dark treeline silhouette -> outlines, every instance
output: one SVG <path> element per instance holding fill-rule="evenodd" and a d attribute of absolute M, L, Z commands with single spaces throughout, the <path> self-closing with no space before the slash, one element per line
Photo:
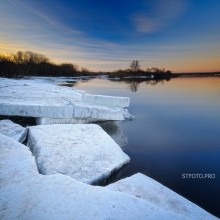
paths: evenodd
<path fill-rule="evenodd" d="M 124 70 L 118 70 L 114 72 L 103 73 L 101 72 L 92 72 L 87 69 L 83 67 L 79 70 L 78 66 L 70 63 L 55 64 L 51 62 L 47 57 L 39 53 L 35 53 L 30 51 L 21 52 L 23 51 L 19 51 L 15 54 L 8 55 L 0 54 L 0 77 L 17 78 L 21 77 L 38 76 L 69 76 L 67 77 L 76 76 L 94 76 L 102 74 L 106 74 L 110 77 L 118 77 L 122 78 L 128 76 L 132 77 L 139 76 L 145 76 L 153 78 L 163 78 L 167 77 L 167 78 L 171 76 L 171 71 L 165 71 L 165 69 L 154 68 L 143 70 L 140 67 L 139 61 L 137 60 L 132 61 L 128 69 Z"/>
<path fill-rule="evenodd" d="M 85 68 L 81 68 L 80 72 L 78 66 L 70 63 L 63 63 L 59 65 L 50 62 L 48 58 L 41 54 L 28 51 L 25 52 L 19 51 L 15 54 L 7 55 L 0 54 L 0 76 L 2 77 L 15 78 L 19 77 L 38 76 L 71 76 L 86 75 L 90 74 L 88 70 Z"/>
<path fill-rule="evenodd" d="M 140 64 L 138 60 L 133 60 L 130 65 L 128 69 L 123 70 L 119 70 L 109 73 L 110 77 L 117 77 L 121 78 L 126 77 L 138 77 L 142 76 L 153 79 L 159 78 L 157 79 L 164 78 L 170 78 L 174 76 L 170 70 L 165 70 L 163 67 L 162 69 L 155 67 L 144 69 L 146 70 L 141 69 Z"/>
<path fill-rule="evenodd" d="M 39 53 L 35 53 L 30 51 L 21 52 L 23 51 L 19 51 L 15 54 L 8 55 L 0 54 L 0 77 L 17 78 L 21 77 L 38 76 L 51 76 L 55 77 L 59 76 L 74 77 L 80 76 L 91 77 L 91 76 L 95 77 L 98 75 L 106 75 L 110 78 L 124 78 L 128 77 L 133 78 L 140 78 L 140 77 L 153 80 L 158 79 L 168 79 L 173 77 L 204 76 L 218 76 L 220 72 L 216 73 L 202 73 L 194 74 L 196 73 L 188 74 L 181 73 L 179 74 L 174 74 L 169 70 L 161 69 L 156 67 L 150 68 L 144 69 L 146 70 L 141 69 L 140 64 L 138 60 L 133 60 L 130 65 L 128 69 L 123 70 L 119 70 L 111 72 L 90 72 L 87 68 L 81 67 L 80 70 L 77 65 L 69 63 L 55 64 L 50 61 L 47 57 Z"/>

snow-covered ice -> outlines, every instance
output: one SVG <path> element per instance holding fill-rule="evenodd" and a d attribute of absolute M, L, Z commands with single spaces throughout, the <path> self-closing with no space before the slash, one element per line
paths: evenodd
<path fill-rule="evenodd" d="M 87 118 L 89 117 L 79 118 L 81 117 L 75 118 L 40 118 L 42 117 L 36 118 L 36 124 L 39 125 L 56 124 L 82 124 L 96 122 L 102 122 L 106 121 L 105 116 L 102 111 L 102 113 L 103 115 L 98 118 L 100 119 L 94 118 Z M 135 118 L 135 116 L 131 115 L 128 111 L 127 109 L 123 109 L 122 112 L 123 117 L 122 120 L 124 119 L 127 120 L 134 120 Z M 95 111 L 94 105 L 93 108 L 94 114 L 98 115 L 97 114 Z M 119 114 L 119 117 L 121 117 L 121 111 Z M 111 113 L 110 112 L 107 110 L 108 111 L 107 114 Z M 113 116 L 111 117 L 115 117 L 115 115 L 111 115 Z M 114 112 L 112 112 L 112 114 L 114 114 Z M 80 116 L 82 117 L 82 115 Z"/>
<path fill-rule="evenodd" d="M 101 120 L 124 120 L 123 109 L 129 106 L 130 99 L 126 97 L 118 97 L 88 94 L 83 91 L 76 90 L 66 87 L 59 86 L 51 84 L 46 81 L 19 79 L 19 80 L 0 78 L 0 115 L 7 115 L 28 116 L 33 117 L 56 118 L 79 118 L 81 119 L 86 118 Z"/>
<path fill-rule="evenodd" d="M 95 95 L 87 94 L 88 93 L 84 94 L 83 99 L 84 102 L 97 105 L 103 105 L 113 107 L 118 107 L 120 108 L 129 107 L 130 99 L 125 97 L 107 96 L 99 95 Z"/>
<path fill-rule="evenodd" d="M 0 172 L 1 178 L 0 176 L 1 181 L 0 188 L 1 188 L 0 195 L 0 220 L 1 218 L 1 212 L 4 207 L 2 203 L 3 196 L 2 191 L 2 187 L 10 185 L 12 183 L 21 183 L 26 180 L 30 178 L 33 175 L 39 175 L 38 170 L 35 161 L 35 159 L 30 150 L 28 147 L 18 142 L 13 139 L 6 136 L 2 134 L 0 134 L 0 165 L 1 167 Z M 13 197 L 13 193 L 9 196 Z"/>
<path fill-rule="evenodd" d="M 121 128 L 116 121 L 98 121 L 94 119 L 78 119 L 74 118 L 70 119 L 44 118 L 36 118 L 36 124 L 39 125 L 43 125 L 62 124 L 83 124 L 96 122 L 99 125 L 106 131 L 117 144 L 122 147 L 128 144 L 128 139 Z"/>
<path fill-rule="evenodd" d="M 60 173 L 68 175 L 81 182 L 93 184 L 106 179 L 108 177 L 115 171 L 119 169 L 129 162 L 130 159 L 102 128 L 97 125 L 91 124 L 82 124 L 68 125 L 61 124 L 59 125 L 42 125 L 30 127 L 29 126 L 28 145 L 35 156 L 37 165 L 41 174 L 53 174 Z"/>
<path fill-rule="evenodd" d="M 79 118 L 93 118 L 99 120 L 124 120 L 123 111 L 121 108 L 116 107 L 112 107 L 110 108 L 106 106 L 94 105 L 89 104 L 85 103 L 76 103 L 74 109 L 74 117 Z"/>
<path fill-rule="evenodd" d="M 1 181 L 0 190 L 0 218 L 3 220 L 14 219 L 31 220 L 40 219 L 44 220 L 51 219 L 71 220 L 69 219 L 97 220 L 110 219 L 121 220 L 125 219 L 130 220 L 136 219 L 143 220 L 147 219 L 152 220 L 190 220 L 185 216 L 179 215 L 165 210 L 151 203 L 138 198 L 134 196 L 123 193 L 111 191 L 104 187 L 93 186 L 81 183 L 67 176 L 61 174 L 51 175 L 41 175 L 38 173 L 34 158 L 27 147 L 5 136 L 0 134 L 0 160 L 1 168 L 0 177 Z"/>
<path fill-rule="evenodd" d="M 208 220 L 214 219 L 218 219 L 207 212 L 203 209 L 186 199 L 173 191 L 156 181 L 140 173 L 139 173 L 132 176 L 118 181 L 105 187 L 114 191 L 118 191 L 132 195 L 142 199 L 155 205 L 168 211 L 182 215 L 190 218 L 191 219 L 205 219 L 203 220 L 210 219 Z"/>
<path fill-rule="evenodd" d="M 26 138 L 27 134 L 27 129 L 19 125 L 14 123 L 10 120 L 6 119 L 7 120 L 0 120 L 0 133 L 1 133 L 17 141 L 22 143 Z"/>

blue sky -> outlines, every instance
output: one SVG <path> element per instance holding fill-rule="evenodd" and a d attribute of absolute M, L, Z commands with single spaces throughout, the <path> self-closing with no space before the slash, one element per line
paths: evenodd
<path fill-rule="evenodd" d="M 175 72 L 220 71 L 220 0 L 214 0 L 101 0 L 37 0 L 0 0 L 0 52 L 8 53 L 15 52 L 19 50 L 29 50 L 45 54 L 54 62 L 58 63 L 65 62 L 70 62 L 94 70 L 114 70 L 127 68 L 133 59 L 138 59 L 143 69 L 154 66 L 159 67 L 164 67 Z"/>

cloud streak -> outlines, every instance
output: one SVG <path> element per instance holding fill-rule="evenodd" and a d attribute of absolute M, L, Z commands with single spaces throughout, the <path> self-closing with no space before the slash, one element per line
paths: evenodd
<path fill-rule="evenodd" d="M 132 21 L 135 27 L 137 32 L 146 33 L 150 33 L 155 32 L 171 24 L 183 13 L 186 8 L 186 4 L 184 0 L 167 0 L 166 3 L 162 0 L 156 0 L 156 4 L 150 5 L 150 10 L 146 7 L 148 9 L 143 9 L 143 11 L 141 11 L 137 12 L 132 15 Z"/>
<path fill-rule="evenodd" d="M 26 4 L 22 1 L 18 0 L 14 0 L 19 6 L 25 8 L 32 13 L 34 13 L 34 14 L 45 22 L 52 27 L 57 29 L 61 31 L 64 31 L 69 32 L 73 34 L 81 34 L 82 32 L 78 30 L 71 28 L 58 21 L 56 17 L 50 14 L 46 14 L 40 10 L 36 8 L 32 7 L 26 3 Z"/>

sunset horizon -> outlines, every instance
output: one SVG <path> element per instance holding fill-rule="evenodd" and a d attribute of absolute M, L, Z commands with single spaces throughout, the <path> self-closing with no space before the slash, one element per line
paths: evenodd
<path fill-rule="evenodd" d="M 122 1 L 101 2 L 97 1 L 92 2 L 85 0 L 80 2 L 74 1 L 32 1 L 6 0 L 1 3 L 0 9 L 1 17 L 0 26 L 1 30 L 0 41 L 0 53 L 10 54 L 19 51 L 31 51 L 42 54 L 49 58 L 51 62 L 59 64 L 62 63 L 72 63 L 81 67 L 85 67 L 92 71 L 114 71 L 120 69 L 127 69 L 132 60 L 139 60 L 142 69 L 155 67 L 168 69 L 175 73 L 210 72 L 220 72 L 220 32 L 219 28 L 220 16 L 218 12 L 220 5 L 219 1 L 215 0 L 207 2 L 183 0 L 171 0 L 165 5 L 162 0 L 152 1 L 143 0 L 135 1 L 127 1 L 126 4 Z"/>

